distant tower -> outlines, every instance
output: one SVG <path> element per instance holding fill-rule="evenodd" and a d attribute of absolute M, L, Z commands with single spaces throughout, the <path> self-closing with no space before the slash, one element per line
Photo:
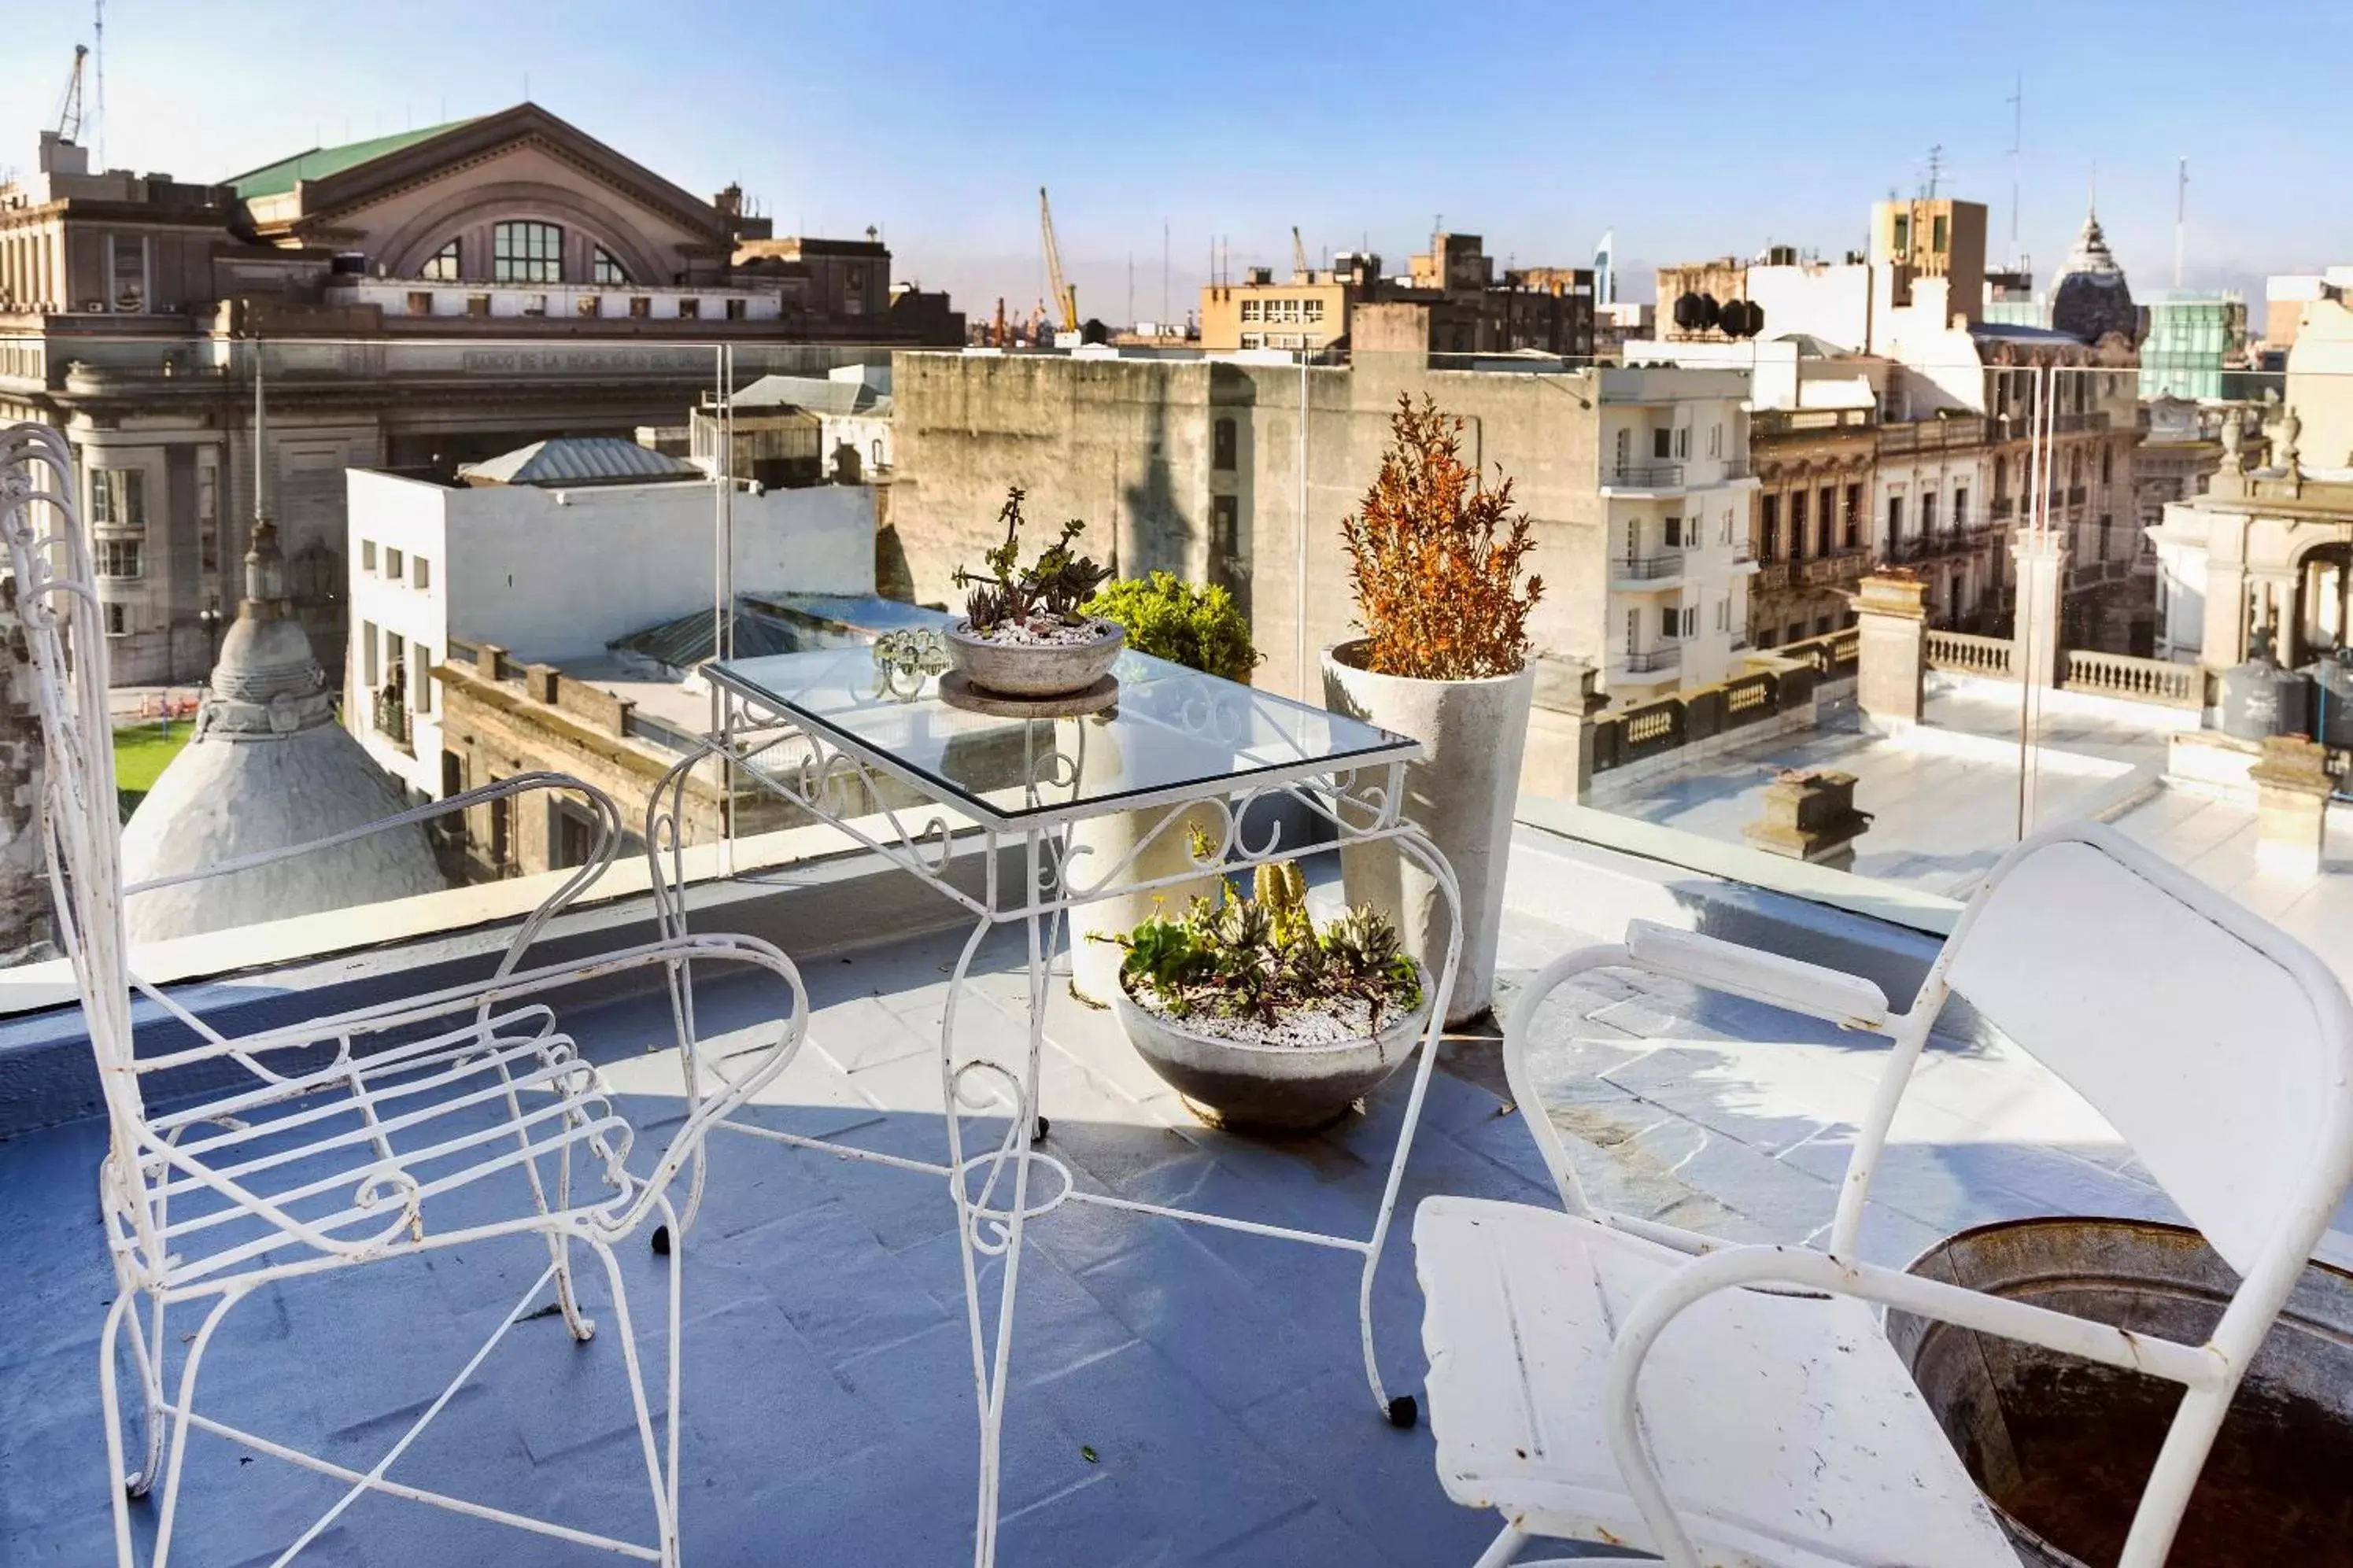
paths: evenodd
<path fill-rule="evenodd" d="M 2051 327 L 2089 343 L 2097 343 L 2110 334 L 2119 335 L 2128 343 L 2137 341 L 2138 317 L 2124 271 L 2110 251 L 2094 211 L 2089 211 L 2070 256 L 2054 281 L 2051 296 Z"/>
<path fill-rule="evenodd" d="M 1594 298 L 1597 307 L 1617 303 L 1614 261 L 1614 229 L 1605 232 L 1598 247 L 1592 265 L 1595 275 Z"/>
<path fill-rule="evenodd" d="M 246 595 L 222 645 L 194 738 L 168 765 L 122 830 L 124 881 L 134 882 L 204 869 L 234 858 L 327 838 L 401 811 L 406 805 L 394 785 L 336 719 L 333 695 L 288 598 L 275 526 L 265 515 L 256 519 L 246 563 Z M 126 900 L 126 923 L 132 941 L 151 941 L 357 906 L 441 889 L 447 886 L 421 826 L 409 825 L 265 867 L 132 896 Z"/>

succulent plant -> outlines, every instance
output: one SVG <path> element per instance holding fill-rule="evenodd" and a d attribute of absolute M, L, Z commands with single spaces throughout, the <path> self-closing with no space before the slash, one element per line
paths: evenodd
<path fill-rule="evenodd" d="M 1124 950 L 1123 974 L 1148 989 L 1165 1010 L 1178 1018 L 1198 1013 L 1277 1023 L 1286 1015 L 1324 1007 L 1335 999 L 1356 998 L 1367 1004 L 1376 1030 L 1388 1009 L 1411 1011 L 1422 999 L 1421 975 L 1388 918 L 1366 907 L 1348 910 L 1318 932 L 1306 909 L 1304 878 L 1293 862 L 1258 867 L 1250 896 L 1225 887 L 1218 902 L 1196 898 L 1182 919 L 1158 913 L 1113 941 Z"/>
<path fill-rule="evenodd" d="M 967 589 L 966 614 L 973 632 L 986 634 L 1001 624 L 1042 618 L 1065 624 L 1080 624 L 1079 609 L 1112 574 L 1110 569 L 1073 552 L 1072 542 L 1087 527 L 1083 520 L 1071 519 L 1062 525 L 1058 541 L 1043 549 L 1035 562 L 1025 567 L 1018 565 L 1019 532 L 1025 522 L 1021 508 L 1025 491 L 1011 486 L 998 517 L 1007 530 L 1003 542 L 985 553 L 986 574 L 957 568 L 951 581 Z"/>

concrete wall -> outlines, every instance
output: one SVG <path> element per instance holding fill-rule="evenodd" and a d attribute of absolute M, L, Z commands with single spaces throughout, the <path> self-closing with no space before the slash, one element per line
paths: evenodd
<path fill-rule="evenodd" d="M 1594 660 L 1602 650 L 1604 521 L 1597 491 L 1596 377 L 1429 371 L 1424 355 L 1358 355 L 1354 368 L 1275 366 L 1221 362 L 902 353 L 895 361 L 893 518 L 919 602 L 962 603 L 948 577 L 997 542 L 996 515 L 1009 484 L 1027 489 L 1026 514 L 1042 526 L 1076 515 L 1091 522 L 1082 546 L 1126 575 L 1164 568 L 1197 581 L 1226 581 L 1243 605 L 1262 654 L 1259 685 L 1320 701 L 1319 649 L 1356 634 L 1339 525 L 1375 476 L 1398 394 L 1430 395 L 1466 419 L 1465 456 L 1493 474 L 1498 462 L 1515 480 L 1514 500 L 1535 518 L 1546 595 L 1530 626 L 1540 649 L 1557 658 Z M 1214 468 L 1215 425 L 1235 421 L 1235 468 Z M 1212 538 L 1226 503 L 1234 517 L 1231 540 Z M 1304 396 L 1305 470 L 1300 468 Z"/>

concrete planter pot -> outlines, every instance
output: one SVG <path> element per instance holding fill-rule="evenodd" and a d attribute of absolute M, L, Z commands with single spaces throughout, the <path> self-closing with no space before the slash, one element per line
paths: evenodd
<path fill-rule="evenodd" d="M 1326 1127 L 1408 1062 L 1427 1025 L 1432 991 L 1425 971 L 1422 1004 L 1411 1012 L 1398 1015 L 1371 1036 L 1321 1047 L 1255 1044 L 1212 1037 L 1139 1004 L 1128 993 L 1124 980 L 1114 987 L 1114 1009 L 1132 1043 L 1154 1071 L 1180 1093 L 1195 1114 L 1211 1125 L 1237 1131 L 1302 1132 Z"/>
<path fill-rule="evenodd" d="M 1532 666 L 1508 676 L 1455 681 L 1425 680 L 1377 674 L 1362 668 L 1362 640 L 1326 648 L 1323 660 L 1326 708 L 1423 742 L 1427 758 L 1409 766 L 1403 814 L 1424 832 L 1455 874 L 1463 918 L 1461 953 L 1445 1018 L 1451 1026 L 1489 1010 L 1514 805 L 1530 718 L 1535 675 Z M 1368 904 L 1395 921 L 1407 950 L 1434 973 L 1442 964 L 1449 935 L 1447 906 L 1436 879 L 1388 841 L 1343 847 L 1344 894 L 1351 905 Z"/>
<path fill-rule="evenodd" d="M 944 633 L 952 664 L 975 687 L 1003 695 L 1029 698 L 1050 698 L 1082 692 L 1107 675 L 1125 641 L 1125 629 L 1115 622 L 1097 619 L 1092 639 L 1072 644 L 1024 645 L 1002 643 L 972 633 L 968 620 L 956 620 Z"/>

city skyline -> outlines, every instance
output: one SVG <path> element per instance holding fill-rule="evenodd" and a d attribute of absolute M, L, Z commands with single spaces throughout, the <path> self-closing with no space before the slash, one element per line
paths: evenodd
<path fill-rule="evenodd" d="M 2342 211 L 2291 198 L 2327 183 L 2325 142 L 2292 133 L 2328 110 L 2317 81 L 2280 80 L 2256 117 L 2221 89 L 2210 53 L 2181 48 L 2182 30 L 2209 25 L 2188 5 L 1987 6 L 1925 46 L 1915 22 L 1865 7 L 1817 6 L 1802 25 L 1760 32 L 1749 10 L 1691 8 L 1671 37 L 1617 16 L 1564 19 L 1556 9 L 1494 4 L 1451 15 L 1463 53 L 1476 91 L 1437 91 L 1405 13 L 1354 8 L 1205 26 L 1198 37 L 1151 37 L 1133 17 L 1033 5 L 974 31 L 953 9 L 917 2 L 862 14 L 866 31 L 808 37 L 820 14 L 728 1 L 697 12 L 695 36 L 743 47 L 649 51 L 626 42 L 638 14 L 596 0 L 555 30 L 520 7 L 425 8 L 361 47 L 282 0 L 240 6 L 238 23 L 121 0 L 108 13 L 105 152 L 109 163 L 212 182 L 295 152 L 536 101 L 702 195 L 734 180 L 783 232 L 851 237 L 874 225 L 894 248 L 898 278 L 949 289 L 969 312 L 1025 311 L 1041 290 L 1035 190 L 1051 188 L 1063 254 L 1086 315 L 1183 318 L 1220 247 L 1229 266 L 1289 266 L 1293 223 L 1312 259 L 1368 243 L 1395 271 L 1440 223 L 1482 235 L 1499 263 L 1584 265 L 1604 230 L 1616 231 L 1624 294 L 1646 297 L 1654 266 L 1787 244 L 1833 257 L 1861 243 L 1869 202 L 1924 187 L 1932 146 L 1941 149 L 1939 191 L 1986 204 L 1992 258 L 2010 256 L 2014 83 L 2025 95 L 2016 245 L 2046 284 L 2075 236 L 2096 171 L 2101 221 L 2138 291 L 2171 282 L 2176 160 L 2191 159 L 2186 283 L 2259 292 L 2263 273 L 2316 268 L 2353 251 Z M 0 98 L 19 106 L 0 129 L 0 166 L 27 166 L 92 20 L 86 0 L 17 5 Z M 791 58 L 803 41 L 822 49 L 823 69 Z"/>

